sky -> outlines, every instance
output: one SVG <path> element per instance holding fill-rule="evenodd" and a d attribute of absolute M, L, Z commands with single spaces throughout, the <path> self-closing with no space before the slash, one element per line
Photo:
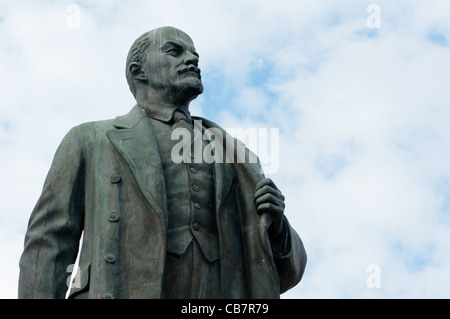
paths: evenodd
<path fill-rule="evenodd" d="M 191 35 L 199 55 L 205 92 L 190 104 L 191 114 L 205 117 L 230 130 L 254 128 L 278 133 L 271 138 L 271 154 L 266 176 L 272 178 L 286 198 L 286 216 L 303 241 L 308 255 L 308 262 L 302 281 L 280 297 L 288 299 L 331 298 L 449 298 L 450 270 L 450 62 L 450 3 L 443 1 L 360 1 L 352 0 L 330 1 L 246 0 L 138 1 L 8 1 L 0 0 L 0 174 L 4 181 L 0 186 L 0 298 L 17 298 L 18 266 L 29 216 L 42 190 L 43 183 L 57 147 L 70 128 L 84 122 L 113 118 L 128 112 L 136 104 L 125 80 L 125 59 L 131 44 L 142 33 L 161 26 L 174 26 Z M 259 145 L 252 149 L 257 153 L 262 150 Z"/>

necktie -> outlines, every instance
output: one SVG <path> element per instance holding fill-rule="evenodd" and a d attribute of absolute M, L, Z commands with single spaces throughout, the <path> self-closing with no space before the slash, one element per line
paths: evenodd
<path fill-rule="evenodd" d="M 184 113 L 176 109 L 173 116 L 174 123 L 172 127 L 173 131 L 177 130 L 175 136 L 177 137 L 182 136 L 183 139 L 180 143 L 180 140 L 176 140 L 174 141 L 177 148 L 175 152 L 176 156 L 182 156 L 184 162 L 190 163 L 193 155 L 193 143 L 195 134 L 193 126 L 189 123 Z"/>

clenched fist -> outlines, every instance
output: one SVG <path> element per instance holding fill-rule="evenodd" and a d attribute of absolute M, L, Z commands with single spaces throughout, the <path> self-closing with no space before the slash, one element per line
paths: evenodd
<path fill-rule="evenodd" d="M 259 215 L 267 213 L 271 216 L 272 222 L 268 230 L 269 238 L 273 241 L 278 239 L 282 235 L 283 231 L 283 217 L 285 206 L 284 200 L 285 198 L 281 193 L 274 183 L 270 178 L 266 178 L 257 183 L 255 190 L 255 205 L 257 212 Z"/>

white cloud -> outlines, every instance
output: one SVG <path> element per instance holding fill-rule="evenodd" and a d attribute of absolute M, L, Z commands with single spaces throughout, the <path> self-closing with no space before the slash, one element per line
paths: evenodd
<path fill-rule="evenodd" d="M 304 280 L 283 296 L 287 298 L 448 297 L 449 240 L 450 156 L 450 109 L 448 91 L 450 68 L 450 40 L 449 5 L 436 1 L 421 3 L 415 0 L 404 4 L 381 1 L 381 29 L 368 29 L 366 23 L 368 2 L 352 1 L 329 2 L 269 1 L 174 1 L 170 2 L 138 1 L 132 4 L 116 1 L 77 2 L 81 9 L 80 28 L 69 29 L 67 7 L 71 2 L 28 1 L 1 6 L 0 25 L 0 57 L 2 97 L 0 117 L 0 171 L 6 183 L 1 185 L 0 217 L 2 258 L 0 297 L 13 298 L 17 295 L 18 260 L 28 217 L 38 197 L 55 150 L 63 135 L 73 126 L 82 122 L 113 117 L 127 112 L 134 103 L 124 76 L 125 58 L 131 43 L 142 33 L 158 26 L 171 25 L 181 28 L 191 35 L 201 56 L 200 63 L 207 92 L 192 104 L 193 114 L 207 114 L 224 127 L 278 127 L 280 131 L 280 170 L 271 176 L 286 196 L 288 217 L 304 241 L 309 257 Z M 370 289 L 366 284 L 369 264 L 380 265 L 382 287 Z"/>

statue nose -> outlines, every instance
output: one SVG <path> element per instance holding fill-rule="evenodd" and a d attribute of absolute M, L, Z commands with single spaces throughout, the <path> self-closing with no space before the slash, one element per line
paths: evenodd
<path fill-rule="evenodd" d="M 189 51 L 186 51 L 185 56 L 185 61 L 184 61 L 186 65 L 193 64 L 194 66 L 198 66 L 199 59 L 198 56 L 197 56 Z"/>

